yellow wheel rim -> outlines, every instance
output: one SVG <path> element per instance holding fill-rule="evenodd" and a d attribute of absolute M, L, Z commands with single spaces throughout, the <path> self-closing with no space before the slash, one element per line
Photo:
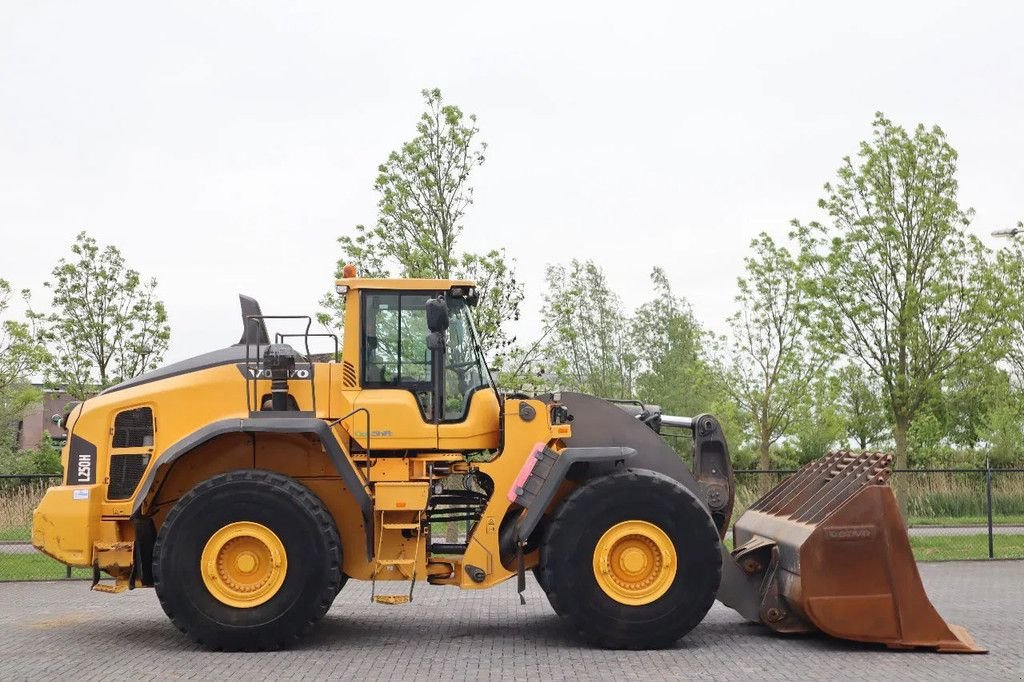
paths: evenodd
<path fill-rule="evenodd" d="M 224 604 L 239 608 L 251 608 L 266 602 L 276 594 L 284 582 L 287 571 L 287 557 L 284 546 L 276 534 L 265 526 L 252 522 L 243 521 L 228 524 L 216 532 L 205 545 L 201 557 L 201 572 L 205 586 L 212 596 Z"/>
<path fill-rule="evenodd" d="M 593 557 L 593 570 L 598 585 L 609 597 L 622 604 L 638 606 L 650 603 L 664 595 L 675 579 L 678 565 L 675 547 L 666 533 L 656 525 L 645 521 L 632 520 L 620 523 L 608 529 L 597 542 Z"/>

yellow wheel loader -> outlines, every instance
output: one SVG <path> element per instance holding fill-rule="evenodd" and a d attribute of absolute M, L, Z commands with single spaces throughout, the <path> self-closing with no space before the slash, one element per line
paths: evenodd
<path fill-rule="evenodd" d="M 67 417 L 63 484 L 49 489 L 33 516 L 33 545 L 66 565 L 93 568 L 94 589 L 112 592 L 153 586 L 168 617 L 195 641 L 218 650 L 272 650 L 298 641 L 322 617 L 349 579 L 372 581 L 371 599 L 384 605 L 410 602 L 417 582 L 476 590 L 516 578 L 521 594 L 531 570 L 558 614 L 587 641 L 603 647 L 639 649 L 670 646 L 701 622 L 716 598 L 748 618 L 784 633 L 822 631 L 834 636 L 900 648 L 923 647 L 959 652 L 981 651 L 963 629 L 945 624 L 924 593 L 892 493 L 885 483 L 891 461 L 882 454 L 835 453 L 811 464 L 757 501 L 734 525 L 732 550 L 725 548 L 733 504 L 733 476 L 726 440 L 713 416 L 671 417 L 643 406 L 565 392 L 534 397 L 497 391 L 476 340 L 470 313 L 478 294 L 470 281 L 358 278 L 351 267 L 336 284 L 345 301 L 345 334 L 329 358 L 309 353 L 309 317 L 302 334 L 271 338 L 257 302 L 242 296 L 243 336 L 238 344 L 167 366 L 117 385 L 75 407 Z M 670 427 L 689 429 L 694 441 L 689 465 L 657 433 Z M 284 342 L 298 336 L 305 353 Z"/>

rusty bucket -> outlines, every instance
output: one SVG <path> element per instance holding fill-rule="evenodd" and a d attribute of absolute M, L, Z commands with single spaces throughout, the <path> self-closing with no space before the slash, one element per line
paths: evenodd
<path fill-rule="evenodd" d="M 887 453 L 854 453 L 834 452 L 805 466 L 750 506 L 734 526 L 734 558 L 745 573 L 760 585 L 760 621 L 779 632 L 794 633 L 821 631 L 837 638 L 878 643 L 897 649 L 924 647 L 952 653 L 984 653 L 964 627 L 947 624 L 928 600 L 912 554 L 909 539 L 892 489 L 887 484 L 893 458 Z"/>

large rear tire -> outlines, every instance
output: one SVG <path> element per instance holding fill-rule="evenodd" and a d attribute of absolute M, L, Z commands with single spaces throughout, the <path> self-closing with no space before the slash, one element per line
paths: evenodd
<path fill-rule="evenodd" d="M 341 547 L 335 522 L 320 499 L 307 488 L 288 476 L 265 470 L 240 470 L 221 474 L 197 485 L 175 504 L 160 529 L 154 549 L 154 584 L 162 607 L 175 625 L 198 643 L 213 649 L 230 651 L 275 650 L 292 644 L 306 634 L 328 609 L 342 585 Z"/>
<path fill-rule="evenodd" d="M 541 546 L 541 573 L 549 599 L 587 641 L 602 647 L 620 649 L 655 649 L 671 646 L 701 622 L 715 600 L 721 573 L 720 539 L 711 518 L 694 495 L 674 479 L 649 470 L 626 470 L 590 480 L 568 496 L 556 513 Z"/>

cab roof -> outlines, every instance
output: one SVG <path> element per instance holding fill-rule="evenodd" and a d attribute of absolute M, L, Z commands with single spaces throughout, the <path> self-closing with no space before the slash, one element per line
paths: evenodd
<path fill-rule="evenodd" d="M 468 280 L 439 279 L 401 278 L 371 278 L 356 277 L 336 279 L 336 287 L 345 287 L 352 289 L 404 290 L 417 291 L 446 291 L 456 287 L 475 288 L 475 282 Z"/>

